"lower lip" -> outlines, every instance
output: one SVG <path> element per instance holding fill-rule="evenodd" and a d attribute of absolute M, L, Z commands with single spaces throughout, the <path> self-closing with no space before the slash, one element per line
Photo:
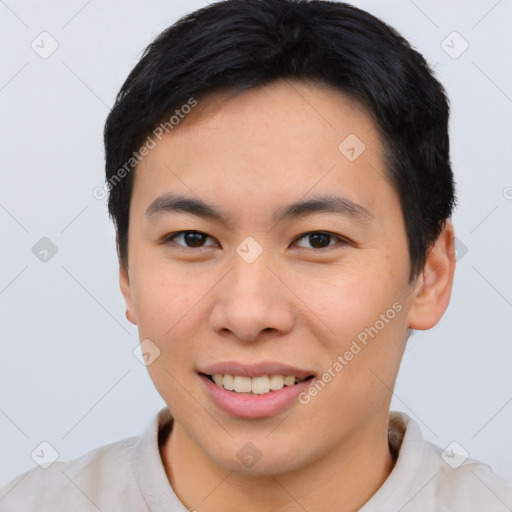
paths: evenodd
<path fill-rule="evenodd" d="M 219 386 L 203 375 L 199 375 L 202 382 L 215 404 L 230 415 L 242 418 L 252 419 L 272 416 L 288 408 L 294 402 L 298 402 L 297 396 L 308 387 L 315 379 L 311 379 L 291 386 L 284 387 L 280 390 L 274 391 L 259 395 L 248 395 L 226 390 Z"/>

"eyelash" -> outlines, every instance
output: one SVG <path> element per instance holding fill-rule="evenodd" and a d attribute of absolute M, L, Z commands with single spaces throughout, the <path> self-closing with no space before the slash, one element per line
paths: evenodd
<path fill-rule="evenodd" d="M 325 235 L 339 240 L 341 244 L 335 244 L 320 248 L 311 248 L 299 247 L 299 250 L 312 250 L 316 252 L 321 251 L 325 251 L 340 245 L 346 245 L 351 244 L 349 240 L 333 233 L 322 231 L 310 231 L 300 235 L 294 240 L 296 241 L 300 240 L 308 236 L 318 234 Z M 168 234 L 162 239 L 162 243 L 171 243 L 176 245 L 181 250 L 185 250 L 185 251 L 197 249 L 203 249 L 215 246 L 204 246 L 195 248 L 182 245 L 172 241 L 172 238 L 186 234 L 197 234 L 206 236 L 208 238 L 214 239 L 204 232 L 193 230 L 185 230 Z"/>

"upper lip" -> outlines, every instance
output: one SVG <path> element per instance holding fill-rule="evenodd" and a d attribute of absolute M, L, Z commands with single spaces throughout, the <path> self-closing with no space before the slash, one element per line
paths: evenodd
<path fill-rule="evenodd" d="M 315 374 L 311 371 L 302 369 L 286 364 L 278 362 L 265 361 L 257 363 L 246 364 L 239 362 L 227 362 L 214 363 L 201 367 L 198 372 L 208 375 L 220 374 L 224 375 L 245 376 L 250 378 L 268 375 L 273 375 L 294 376 L 302 379 Z"/>

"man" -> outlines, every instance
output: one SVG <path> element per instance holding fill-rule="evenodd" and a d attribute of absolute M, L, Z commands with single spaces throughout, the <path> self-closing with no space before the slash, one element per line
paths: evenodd
<path fill-rule="evenodd" d="M 423 440 L 417 424 L 403 413 L 389 411 L 392 391 L 410 330 L 430 329 L 440 320 L 449 303 L 455 267 L 453 227 L 449 219 L 456 201 L 447 134 L 449 110 L 445 93 L 422 58 L 399 34 L 368 13 L 342 3 L 282 0 L 227 0 L 192 13 L 162 33 L 149 47 L 123 85 L 105 126 L 106 170 L 110 213 L 116 225 L 121 289 L 126 302 L 128 320 L 137 325 L 150 376 L 166 404 L 141 438 L 124 439 L 68 462 L 55 462 L 48 470 L 34 469 L 1 490 L 0 510 L 191 510 L 372 511 L 509 510 L 512 504 L 510 487 L 484 464 L 470 459 L 454 469 L 441 458 L 441 449 Z"/>

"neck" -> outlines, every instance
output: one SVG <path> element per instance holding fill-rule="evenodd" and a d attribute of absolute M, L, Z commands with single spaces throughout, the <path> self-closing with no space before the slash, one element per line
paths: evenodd
<path fill-rule="evenodd" d="M 284 473 L 264 476 L 249 476 L 234 473 L 215 464 L 200 447 L 191 439 L 180 425 L 174 421 L 172 431 L 161 447 L 161 454 L 167 476 L 174 491 L 182 503 L 191 509 L 203 512 L 234 512 L 242 509 L 247 512 L 278 509 L 282 512 L 313 512 L 326 510 L 355 511 L 360 509 L 382 485 L 392 470 L 395 462 L 388 448 L 387 413 L 384 418 L 373 418 L 372 423 L 361 429 L 350 439 L 344 440 L 343 446 L 336 447 L 319 459 L 301 468 Z"/>

